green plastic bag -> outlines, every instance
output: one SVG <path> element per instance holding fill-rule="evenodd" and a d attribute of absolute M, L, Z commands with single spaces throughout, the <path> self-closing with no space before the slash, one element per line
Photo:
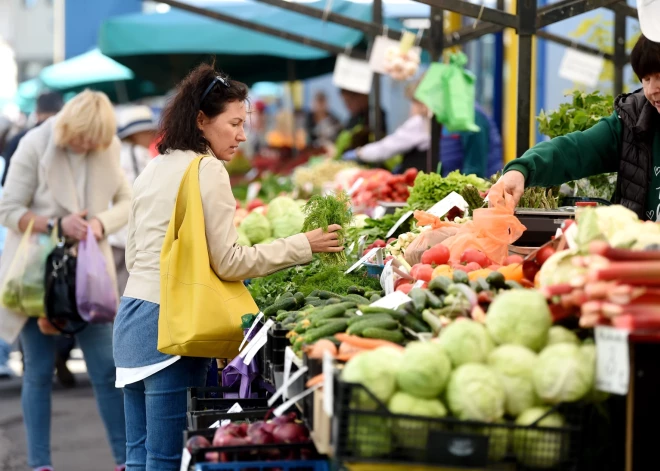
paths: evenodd
<path fill-rule="evenodd" d="M 439 63 L 432 63 L 415 92 L 415 98 L 429 108 L 435 116 L 437 121 L 452 132 L 477 132 L 481 129 L 475 124 L 475 76 L 464 68 L 468 58 L 462 53 L 452 54 L 449 64 Z"/>

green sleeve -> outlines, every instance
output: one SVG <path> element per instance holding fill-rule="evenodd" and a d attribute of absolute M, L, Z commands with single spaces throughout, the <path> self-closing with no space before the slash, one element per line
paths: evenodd
<path fill-rule="evenodd" d="M 608 117 L 604 118 L 591 128 L 585 131 L 578 131 L 540 143 L 525 152 L 523 156 L 508 163 L 505 167 L 504 172 L 515 170 L 520 171 L 525 177 L 527 186 L 538 186 L 545 187 L 559 185 L 574 180 L 600 174 L 618 171 L 621 148 L 621 138 L 622 128 L 619 116 L 615 113 Z"/>
<path fill-rule="evenodd" d="M 487 119 L 478 111 L 475 115 L 475 122 L 480 128 L 480 132 L 470 132 L 462 133 L 463 155 L 463 163 L 462 172 L 464 175 L 475 174 L 480 177 L 487 178 L 487 166 L 490 146 L 489 131 L 489 124 Z"/>

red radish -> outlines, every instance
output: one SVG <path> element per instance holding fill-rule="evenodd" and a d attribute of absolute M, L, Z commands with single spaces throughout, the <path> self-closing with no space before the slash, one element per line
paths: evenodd
<path fill-rule="evenodd" d="M 550 246 L 545 246 L 547 247 L 542 247 L 539 251 L 536 256 L 536 261 L 539 266 L 542 266 L 550 256 L 554 255 L 555 251 L 555 249 Z"/>
<path fill-rule="evenodd" d="M 220 453 L 216 452 L 207 452 L 209 453 L 205 453 L 205 461 L 207 462 L 216 463 L 220 462 Z"/>
<path fill-rule="evenodd" d="M 214 447 L 225 447 L 244 446 L 250 444 L 246 438 L 229 435 L 220 434 L 216 432 L 214 439 L 212 443 Z"/>
<path fill-rule="evenodd" d="M 511 255 L 505 258 L 504 265 L 506 266 L 516 264 L 522 264 L 524 261 L 523 257 L 519 255 Z"/>
<path fill-rule="evenodd" d="M 529 281 L 533 281 L 536 275 L 540 269 L 540 266 L 533 260 L 526 260 L 523 264 L 523 276 Z"/>
<path fill-rule="evenodd" d="M 372 248 L 376 247 L 380 248 L 384 248 L 386 245 L 386 243 L 382 240 L 378 239 L 372 244 Z"/>
<path fill-rule="evenodd" d="M 424 264 L 433 265 L 442 265 L 448 263 L 450 256 L 450 252 L 448 248 L 442 244 L 438 244 L 424 252 L 420 261 Z"/>
<path fill-rule="evenodd" d="M 391 238 L 387 240 L 387 245 L 388 245 L 392 243 L 397 241 L 397 238 Z"/>
<path fill-rule="evenodd" d="M 492 261 L 482 252 L 478 250 L 474 249 L 467 249 L 461 257 L 460 262 L 468 264 L 466 263 L 474 262 L 480 265 L 480 267 L 485 268 L 492 264 Z"/>
<path fill-rule="evenodd" d="M 483 269 L 482 268 L 482 266 L 475 262 L 470 262 L 465 265 L 466 272 L 470 272 Z"/>

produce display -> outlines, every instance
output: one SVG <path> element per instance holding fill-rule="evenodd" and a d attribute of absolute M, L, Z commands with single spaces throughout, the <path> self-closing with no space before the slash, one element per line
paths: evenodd
<path fill-rule="evenodd" d="M 338 225 L 342 227 L 337 232 L 339 247 L 343 247 L 345 240 L 345 227 L 350 226 L 353 216 L 349 197 L 344 191 L 339 193 L 326 196 L 313 195 L 304 207 L 305 218 L 302 227 L 302 232 L 308 232 L 317 229 L 322 229 L 327 232 L 329 226 L 334 225 Z M 318 256 L 327 264 L 342 265 L 346 264 L 346 256 L 344 252 L 322 253 Z"/>
<path fill-rule="evenodd" d="M 378 205 L 379 202 L 406 202 L 409 196 L 409 187 L 413 186 L 418 173 L 417 169 L 408 169 L 403 175 L 394 175 L 385 170 L 375 169 L 377 170 L 368 170 L 355 173 L 352 178 L 351 185 L 362 177 L 363 181 L 352 195 L 352 201 L 354 206 L 365 208 L 372 208 Z"/>

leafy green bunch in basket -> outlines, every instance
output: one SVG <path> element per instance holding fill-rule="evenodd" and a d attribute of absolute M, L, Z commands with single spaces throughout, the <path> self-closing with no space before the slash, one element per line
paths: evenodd
<path fill-rule="evenodd" d="M 339 246 L 343 246 L 346 238 L 344 233 L 353 220 L 353 215 L 351 207 L 351 197 L 344 191 L 325 196 L 317 195 L 312 196 L 303 209 L 306 216 L 305 220 L 303 224 L 302 232 L 306 232 L 321 228 L 326 232 L 329 226 L 336 224 L 343 226 L 341 230 L 337 231 Z M 319 256 L 323 262 L 332 265 L 345 265 L 347 261 L 344 251 L 336 253 L 321 253 Z"/>

